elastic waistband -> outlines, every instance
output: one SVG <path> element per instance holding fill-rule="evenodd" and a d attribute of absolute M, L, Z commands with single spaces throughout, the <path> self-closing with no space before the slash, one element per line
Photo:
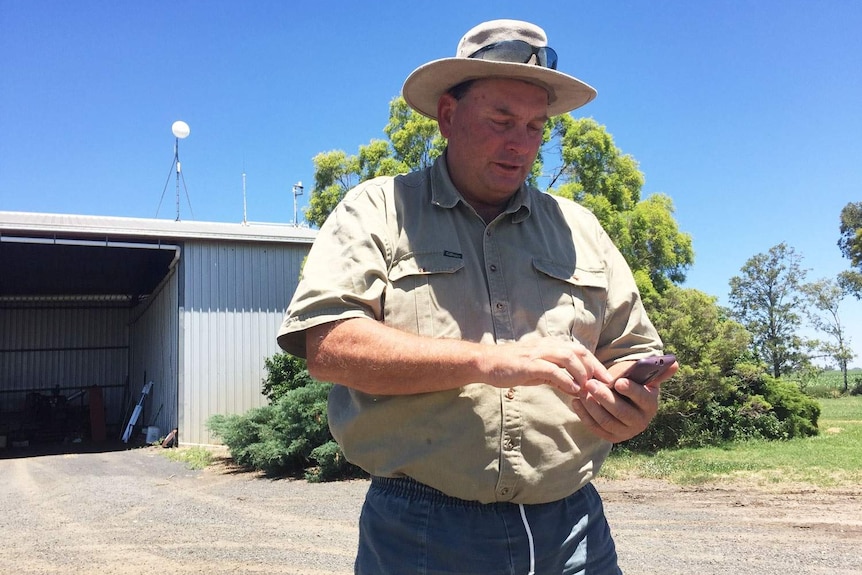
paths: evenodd
<path fill-rule="evenodd" d="M 426 501 L 436 504 L 479 508 L 497 506 L 509 506 L 513 504 L 504 502 L 484 504 L 478 501 L 465 500 L 450 496 L 440 491 L 408 477 L 391 478 L 385 477 L 371 476 L 371 487 L 394 496 L 419 501 Z"/>

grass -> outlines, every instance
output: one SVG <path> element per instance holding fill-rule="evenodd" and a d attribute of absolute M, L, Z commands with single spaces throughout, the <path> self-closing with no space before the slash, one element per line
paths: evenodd
<path fill-rule="evenodd" d="M 183 462 L 188 469 L 195 470 L 203 469 L 210 465 L 214 458 L 212 452 L 203 447 L 197 446 L 162 450 L 163 455 L 171 460 Z"/>
<path fill-rule="evenodd" d="M 862 395 L 820 400 L 822 411 L 819 423 L 820 434 L 814 437 L 780 441 L 755 441 L 701 449 L 664 450 L 652 455 L 635 454 L 622 452 L 612 454 L 603 468 L 602 475 L 611 479 L 636 477 L 661 479 L 685 485 L 732 481 L 748 481 L 763 486 L 791 485 L 798 484 L 827 488 L 858 487 L 862 482 Z"/>

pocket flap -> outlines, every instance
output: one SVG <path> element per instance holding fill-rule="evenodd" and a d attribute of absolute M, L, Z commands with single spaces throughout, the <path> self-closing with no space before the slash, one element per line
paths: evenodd
<path fill-rule="evenodd" d="M 535 269 L 544 274 L 551 277 L 568 283 L 577 286 L 607 289 L 608 283 L 604 270 L 590 270 L 574 267 L 570 264 L 565 264 L 541 258 L 534 258 L 533 263 Z"/>
<path fill-rule="evenodd" d="M 411 252 L 394 263 L 389 271 L 389 279 L 394 282 L 407 276 L 441 273 L 454 273 L 464 267 L 462 254 L 444 251 L 435 251 L 433 252 Z"/>

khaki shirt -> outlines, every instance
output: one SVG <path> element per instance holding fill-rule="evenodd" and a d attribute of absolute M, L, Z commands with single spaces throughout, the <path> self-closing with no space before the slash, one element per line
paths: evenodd
<path fill-rule="evenodd" d="M 277 337 L 282 349 L 305 358 L 305 329 L 328 322 L 355 317 L 368 317 L 395 328 L 427 337 L 461 339 L 490 345 L 546 337 L 580 341 L 606 365 L 657 354 L 662 343 L 644 311 L 630 269 L 593 215 L 577 204 L 522 185 L 503 214 L 488 225 L 465 203 L 448 176 L 444 156 L 431 168 L 398 177 L 371 180 L 350 191 L 321 228 L 308 257 L 301 280 Z M 392 477 L 408 476 L 454 497 L 483 502 L 504 501 L 529 504 L 559 500 L 577 491 L 594 477 L 612 446 L 586 429 L 569 406 L 571 398 L 549 386 L 528 386 L 500 389 L 478 382 L 448 391 L 400 396 L 374 396 L 336 384 L 329 396 L 329 425 L 347 458 L 373 475 Z"/>

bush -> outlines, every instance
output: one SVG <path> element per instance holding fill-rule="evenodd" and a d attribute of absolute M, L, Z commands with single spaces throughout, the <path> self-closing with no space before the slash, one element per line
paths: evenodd
<path fill-rule="evenodd" d="M 264 364 L 267 371 L 267 378 L 262 381 L 262 393 L 273 403 L 291 390 L 307 385 L 313 381 L 307 370 L 305 360 L 286 353 L 280 353 L 265 359 Z"/>
<path fill-rule="evenodd" d="M 795 384 L 774 379 L 756 364 L 739 364 L 732 375 L 720 378 L 707 385 L 690 381 L 691 375 L 682 370 L 681 375 L 662 385 L 662 398 L 657 415 L 645 432 L 623 444 L 624 448 L 634 451 L 652 452 L 665 448 L 700 447 L 719 445 L 730 442 L 761 439 L 779 440 L 816 435 L 820 409 L 817 401 L 802 393 Z"/>
<path fill-rule="evenodd" d="M 627 449 L 649 452 L 664 448 L 699 447 L 753 439 L 783 439 L 816 434 L 819 409 L 816 401 L 803 395 L 798 385 L 784 383 L 771 377 L 752 352 L 750 335 L 742 325 L 732 320 L 726 310 L 717 305 L 717 298 L 698 291 L 672 287 L 646 302 L 650 316 L 662 337 L 668 352 L 675 353 L 681 366 L 674 378 L 664 383 L 658 413 L 646 431 L 623 445 Z"/>
<path fill-rule="evenodd" d="M 330 434 L 327 415 L 327 399 L 331 384 L 316 381 L 308 374 L 304 360 L 284 354 L 279 354 L 265 361 L 269 376 L 264 382 L 264 392 L 272 403 L 249 411 L 242 415 L 214 415 L 207 422 L 208 428 L 224 442 L 235 462 L 244 467 L 263 471 L 269 475 L 303 475 L 311 481 L 326 481 L 362 475 L 362 471 L 348 462 Z"/>
<path fill-rule="evenodd" d="M 319 465 L 306 470 L 305 478 L 311 482 L 323 482 L 349 478 L 363 477 L 368 475 L 362 469 L 349 463 L 344 456 L 339 446 L 333 439 L 313 450 L 311 456 Z"/>

